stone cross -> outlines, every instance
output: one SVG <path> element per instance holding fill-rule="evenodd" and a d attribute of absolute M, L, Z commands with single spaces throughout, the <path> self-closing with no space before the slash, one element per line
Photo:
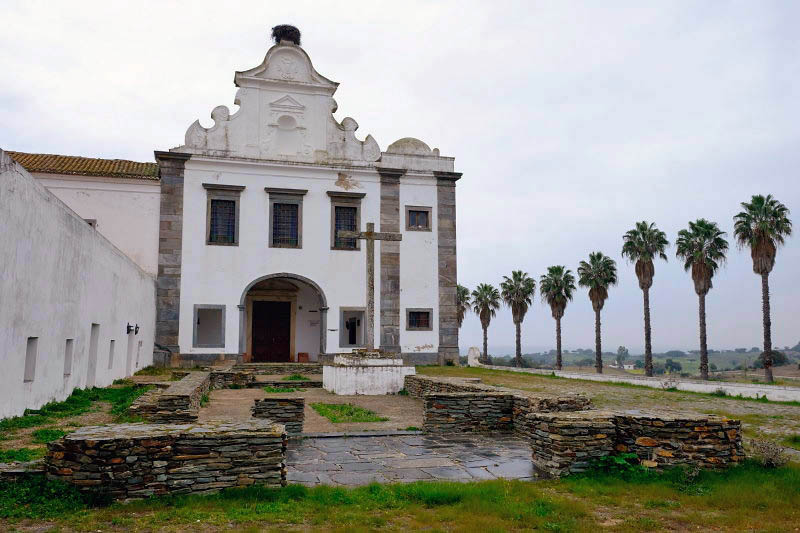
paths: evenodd
<path fill-rule="evenodd" d="M 374 268 L 374 246 L 376 240 L 397 241 L 402 241 L 402 234 L 398 233 L 382 232 L 374 232 L 374 223 L 366 223 L 366 232 L 340 230 L 336 233 L 339 238 L 351 238 L 362 239 L 366 241 L 366 344 L 366 351 L 374 351 L 374 289 L 375 285 Z"/>

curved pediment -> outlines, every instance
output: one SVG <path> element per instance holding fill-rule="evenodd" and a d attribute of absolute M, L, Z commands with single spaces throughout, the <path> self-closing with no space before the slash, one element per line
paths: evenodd
<path fill-rule="evenodd" d="M 261 64 L 249 70 L 236 72 L 234 80 L 235 84 L 240 87 L 261 86 L 266 82 L 278 82 L 284 84 L 300 84 L 316 86 L 332 96 L 339 84 L 318 73 L 314 68 L 308 55 L 300 46 L 284 41 L 270 48 Z"/>

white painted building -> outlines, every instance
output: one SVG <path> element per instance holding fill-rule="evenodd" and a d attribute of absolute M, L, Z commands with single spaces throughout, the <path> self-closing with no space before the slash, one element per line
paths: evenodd
<path fill-rule="evenodd" d="M 373 221 L 377 231 L 402 233 L 401 242 L 378 241 L 375 256 L 375 344 L 414 362 L 438 362 L 458 357 L 456 313 L 455 184 L 454 160 L 414 138 L 399 139 L 383 151 L 371 136 L 362 141 L 354 135 L 359 126 L 353 118 L 334 119 L 336 83 L 319 74 L 300 45 L 286 39 L 271 47 L 261 65 L 235 74 L 237 112 L 220 105 L 211 112 L 214 125 L 206 130 L 197 121 L 188 128 L 183 146 L 156 153 L 161 181 L 159 240 L 157 341 L 187 359 L 202 360 L 239 357 L 247 361 L 316 361 L 321 354 L 347 352 L 364 344 L 366 293 L 365 242 L 336 238 L 334 229 L 363 230 Z"/>
<path fill-rule="evenodd" d="M 0 150 L 0 303 L 0 358 L 3 370 L 0 382 L 0 418 L 22 414 L 26 408 L 37 408 L 52 400 L 63 400 L 76 388 L 110 385 L 114 379 L 125 377 L 145 366 L 152 364 L 155 321 L 155 279 L 116 247 L 97 230 L 55 196 L 4 151 Z"/>

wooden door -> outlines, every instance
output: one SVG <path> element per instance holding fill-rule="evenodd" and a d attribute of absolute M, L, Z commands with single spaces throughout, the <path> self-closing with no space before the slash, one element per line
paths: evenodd
<path fill-rule="evenodd" d="M 252 307 L 253 311 L 252 324 L 252 361 L 257 362 L 290 362 L 291 303 L 274 301 L 254 301 Z"/>

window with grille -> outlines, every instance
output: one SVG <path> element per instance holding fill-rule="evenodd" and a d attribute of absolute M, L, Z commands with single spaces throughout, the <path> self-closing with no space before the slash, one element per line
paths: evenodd
<path fill-rule="evenodd" d="M 209 235 L 208 242 L 218 244 L 231 244 L 235 243 L 236 227 L 236 202 L 233 200 L 212 199 L 210 202 L 211 206 Z"/>
<path fill-rule="evenodd" d="M 407 330 L 432 330 L 431 321 L 431 310 L 407 310 Z"/>
<path fill-rule="evenodd" d="M 406 206 L 406 230 L 411 231 L 431 231 L 431 207 L 411 206 Z"/>
<path fill-rule="evenodd" d="M 357 238 L 338 237 L 339 230 L 349 231 L 358 231 L 357 222 L 358 208 L 354 206 L 335 206 L 335 228 L 334 247 L 342 249 L 357 249 Z"/>
<path fill-rule="evenodd" d="M 299 247 L 299 208 L 298 204 L 292 203 L 273 203 L 272 238 L 273 247 Z"/>

